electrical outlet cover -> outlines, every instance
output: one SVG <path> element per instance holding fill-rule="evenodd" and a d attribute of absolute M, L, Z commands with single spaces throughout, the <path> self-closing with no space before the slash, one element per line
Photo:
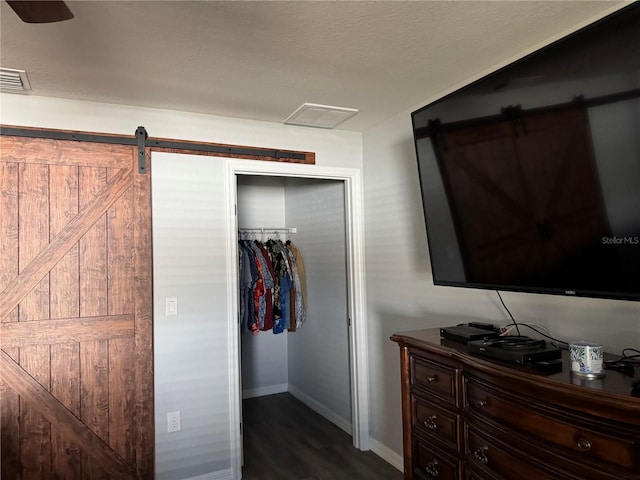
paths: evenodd
<path fill-rule="evenodd" d="M 181 426 L 180 411 L 173 412 L 167 412 L 167 432 L 171 433 L 172 432 L 176 432 L 181 430 Z"/>

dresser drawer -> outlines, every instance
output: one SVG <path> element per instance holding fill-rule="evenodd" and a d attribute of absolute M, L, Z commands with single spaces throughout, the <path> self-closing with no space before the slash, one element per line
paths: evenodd
<path fill-rule="evenodd" d="M 466 425 L 465 430 L 465 450 L 466 460 L 469 464 L 469 470 L 476 473 L 470 478 L 504 478 L 510 480 L 578 480 L 579 478 L 567 472 L 546 467 L 543 462 L 527 458 L 515 452 L 519 450 L 511 450 L 510 445 L 515 448 L 519 448 L 517 440 L 503 437 L 504 443 L 492 437 L 488 436 Z M 486 476 L 479 472 L 487 471 Z M 587 480 L 583 478 L 579 480 Z"/>
<path fill-rule="evenodd" d="M 464 472 L 465 473 L 464 480 L 504 480 L 500 477 L 494 476 L 486 470 L 483 470 L 472 465 L 467 465 Z M 525 478 L 520 480 L 526 480 Z"/>
<path fill-rule="evenodd" d="M 458 480 L 460 480 L 460 476 L 461 468 L 460 463 L 457 459 L 441 450 L 430 443 L 422 440 L 414 436 L 413 441 L 414 463 L 412 467 L 413 474 L 413 478 L 418 479 Z"/>
<path fill-rule="evenodd" d="M 452 413 L 431 403 L 425 401 L 414 395 L 411 396 L 412 412 L 412 428 L 437 440 L 444 443 L 448 447 L 454 449 L 458 448 L 460 436 L 460 415 Z"/>
<path fill-rule="evenodd" d="M 420 357 L 413 355 L 410 358 L 410 379 L 411 385 L 425 390 L 438 396 L 442 399 L 454 405 L 458 405 L 456 390 L 456 370 L 436 363 Z"/>
<path fill-rule="evenodd" d="M 472 379 L 466 381 L 465 398 L 466 410 L 480 417 L 489 418 L 520 432 L 529 440 L 535 442 L 544 448 L 557 452 L 561 449 L 565 449 L 567 455 L 579 462 L 586 462 L 603 469 L 608 465 L 620 467 L 629 472 L 640 473 L 640 431 L 635 434 L 627 430 L 617 430 L 609 424 L 602 424 L 592 421 L 587 424 L 586 419 L 559 412 L 555 413 L 544 411 L 539 407 L 534 407 L 527 399 L 508 396 Z"/>

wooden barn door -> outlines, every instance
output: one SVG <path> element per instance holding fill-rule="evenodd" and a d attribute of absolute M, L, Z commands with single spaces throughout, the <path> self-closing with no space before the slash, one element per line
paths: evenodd
<path fill-rule="evenodd" d="M 150 181 L 147 174 L 138 174 L 136 147 L 85 142 L 2 136 L 0 166 L 0 327 L 1 475 L 10 480 L 77 479 L 153 479 L 153 398 Z"/>

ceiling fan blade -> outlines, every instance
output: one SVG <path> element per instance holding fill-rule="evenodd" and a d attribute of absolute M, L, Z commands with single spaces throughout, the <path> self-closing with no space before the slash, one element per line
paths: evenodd
<path fill-rule="evenodd" d="M 7 2 L 20 18 L 27 23 L 46 23 L 57 22 L 71 19 L 75 16 L 67 6 L 64 1 L 25 1 L 7 0 Z"/>

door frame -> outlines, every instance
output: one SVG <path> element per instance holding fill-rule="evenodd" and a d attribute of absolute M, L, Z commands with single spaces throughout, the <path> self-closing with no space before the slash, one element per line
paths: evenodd
<path fill-rule="evenodd" d="M 237 195 L 237 175 L 245 175 L 305 178 L 343 181 L 345 188 L 346 241 L 347 262 L 348 310 L 350 321 L 350 357 L 352 424 L 353 445 L 362 451 L 370 450 L 369 421 L 370 406 L 369 393 L 367 327 L 365 280 L 363 189 L 361 173 L 358 169 L 247 160 L 225 159 L 225 196 L 227 255 L 229 259 L 238 258 L 236 203 Z M 239 480 L 241 476 L 242 450 L 241 415 L 242 389 L 240 379 L 240 350 L 238 330 L 238 262 L 231 262 L 227 271 L 228 313 L 228 342 L 230 346 L 229 359 L 230 425 L 233 478 Z"/>

